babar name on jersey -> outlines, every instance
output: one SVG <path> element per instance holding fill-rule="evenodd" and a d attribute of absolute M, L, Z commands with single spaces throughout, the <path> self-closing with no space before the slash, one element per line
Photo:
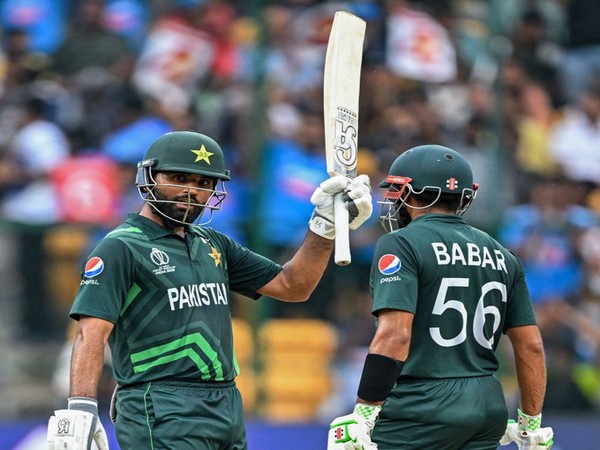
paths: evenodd
<path fill-rule="evenodd" d="M 215 305 L 228 305 L 228 291 L 225 283 L 199 283 L 167 289 L 169 304 L 171 311 L 180 310 L 184 308 L 188 308 Z"/>
<path fill-rule="evenodd" d="M 466 243 L 464 247 L 454 242 L 449 248 L 445 243 L 439 242 L 432 242 L 431 245 L 433 249 L 438 265 L 458 265 L 469 266 L 488 267 L 494 270 L 508 272 L 505 259 L 505 255 L 500 250 L 496 249 L 491 250 L 485 246 L 479 246 L 473 243 Z"/>

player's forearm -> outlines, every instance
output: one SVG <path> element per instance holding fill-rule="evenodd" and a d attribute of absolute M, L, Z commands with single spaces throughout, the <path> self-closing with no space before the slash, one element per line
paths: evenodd
<path fill-rule="evenodd" d="M 265 286 L 260 291 L 261 293 L 286 301 L 296 302 L 305 301 L 313 292 L 321 278 L 327 266 L 330 259 L 333 246 L 333 240 L 323 238 L 309 231 L 303 243 L 294 256 L 290 261 L 284 264 L 282 272 L 271 282 Z"/>
<path fill-rule="evenodd" d="M 529 415 L 536 415 L 541 413 L 546 387 L 546 368 L 544 351 L 541 337 L 536 326 L 519 327 L 513 330 L 509 330 L 509 336 L 513 345 L 515 353 L 515 362 L 517 377 L 519 385 L 521 405 L 521 410 Z"/>
<path fill-rule="evenodd" d="M 373 353 L 390 357 L 400 361 L 405 361 L 408 357 L 411 339 L 413 318 L 414 314 L 399 310 L 387 310 L 379 312 L 379 321 L 375 335 L 369 347 L 369 353 Z"/>
<path fill-rule="evenodd" d="M 527 359 L 521 358 L 517 358 L 516 363 L 516 369 L 519 386 L 521 408 L 527 415 L 536 415 L 541 413 L 546 389 L 546 372 L 543 355 Z"/>
<path fill-rule="evenodd" d="M 307 299 L 312 293 L 318 284 L 327 266 L 330 259 L 333 246 L 333 241 L 321 237 L 309 231 L 303 243 L 292 259 L 284 265 L 283 275 L 289 287 L 288 292 L 291 296 L 290 300 L 302 301 Z"/>
<path fill-rule="evenodd" d="M 83 343 L 76 340 L 72 357 L 70 376 L 70 396 L 81 396 L 97 398 L 97 389 L 102 371 L 103 361 L 103 346 L 101 347 L 96 343 Z"/>
<path fill-rule="evenodd" d="M 80 325 L 77 332 L 73 346 L 73 350 L 71 358 L 70 377 L 70 397 L 79 396 L 97 398 L 97 389 L 102 372 L 104 357 L 104 352 L 107 335 L 92 327 L 86 327 Z"/>

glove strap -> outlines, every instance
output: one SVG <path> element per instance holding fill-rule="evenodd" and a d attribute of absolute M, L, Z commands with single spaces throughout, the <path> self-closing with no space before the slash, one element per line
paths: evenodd
<path fill-rule="evenodd" d="M 371 423 L 375 423 L 382 407 L 379 405 L 360 403 L 356 403 L 353 413 L 361 417 L 366 421 Z"/>
<path fill-rule="evenodd" d="M 77 410 L 87 412 L 92 414 L 98 417 L 98 403 L 96 399 L 89 397 L 79 396 L 74 397 L 70 397 L 68 400 L 68 410 Z"/>
<path fill-rule="evenodd" d="M 518 409 L 518 426 L 520 430 L 525 431 L 535 431 L 541 427 L 542 414 L 541 413 L 537 415 L 533 416 L 528 415 L 522 411 L 523 410 Z"/>
<path fill-rule="evenodd" d="M 327 218 L 321 215 L 315 210 L 314 210 L 311 217 L 309 221 L 309 226 L 311 231 L 320 236 L 327 239 L 331 240 L 335 239 L 335 225 Z"/>

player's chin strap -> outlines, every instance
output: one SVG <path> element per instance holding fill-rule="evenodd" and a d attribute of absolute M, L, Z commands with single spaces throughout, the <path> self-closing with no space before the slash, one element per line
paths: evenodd
<path fill-rule="evenodd" d="M 47 436 L 48 450 L 91 450 L 93 441 L 99 450 L 109 450 L 108 439 L 106 433 L 98 416 L 98 408 L 96 399 L 88 397 L 72 397 L 68 399 L 68 409 L 56 410 L 49 420 L 48 425 Z"/>

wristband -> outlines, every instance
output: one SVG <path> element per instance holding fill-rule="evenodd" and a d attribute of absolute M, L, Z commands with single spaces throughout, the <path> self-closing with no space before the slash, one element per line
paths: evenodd
<path fill-rule="evenodd" d="M 68 398 L 68 409 L 73 410 L 77 410 L 87 412 L 92 414 L 98 417 L 98 404 L 96 399 L 89 397 L 82 397 L 72 397 Z"/>
<path fill-rule="evenodd" d="M 383 355 L 370 353 L 366 357 L 358 390 L 358 397 L 369 402 L 379 402 L 385 400 L 396 382 L 402 369 L 404 362 Z"/>
<path fill-rule="evenodd" d="M 521 410 L 517 408 L 518 416 L 518 426 L 520 430 L 527 431 L 534 431 L 540 428 L 541 424 L 542 417 L 541 413 L 537 415 L 533 416 L 528 415 Z"/>
<path fill-rule="evenodd" d="M 363 403 L 357 403 L 354 408 L 353 413 L 359 416 L 368 422 L 375 423 L 378 415 L 382 407 L 379 405 L 374 405 Z"/>

